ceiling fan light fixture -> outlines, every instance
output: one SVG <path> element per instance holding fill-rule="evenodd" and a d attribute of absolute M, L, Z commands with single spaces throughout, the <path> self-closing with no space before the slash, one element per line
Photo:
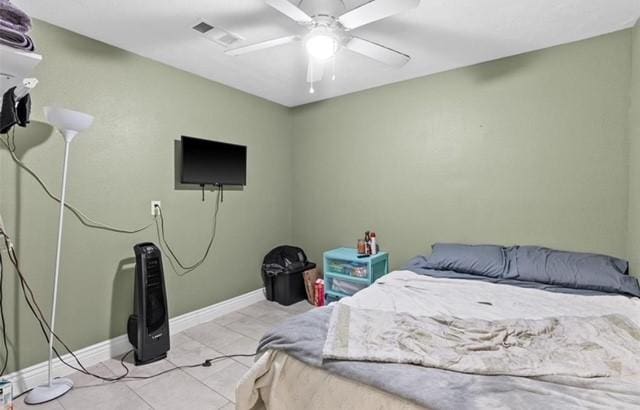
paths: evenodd
<path fill-rule="evenodd" d="M 309 35 L 305 43 L 306 50 L 310 57 L 314 58 L 320 61 L 324 61 L 333 57 L 338 50 L 338 40 L 334 34 L 327 30 L 314 30 Z"/>
<path fill-rule="evenodd" d="M 303 0 L 297 0 L 294 5 L 292 0 L 262 0 L 268 5 L 306 28 L 309 32 L 303 37 L 293 35 L 246 45 L 241 47 L 226 49 L 224 54 L 236 56 L 293 42 L 302 39 L 308 59 L 306 81 L 310 84 L 309 93 L 314 94 L 314 83 L 320 82 L 329 63 L 331 64 L 331 79 L 336 80 L 335 66 L 337 53 L 343 48 L 394 67 L 402 67 L 410 60 L 410 56 L 385 46 L 354 36 L 348 33 L 353 29 L 378 21 L 418 6 L 421 0 L 366 0 L 359 6 L 352 9 L 341 15 L 335 15 L 336 10 L 328 11 L 329 14 L 318 14 L 310 15 L 299 7 Z M 339 0 L 343 8 L 347 8 L 343 0 Z"/>

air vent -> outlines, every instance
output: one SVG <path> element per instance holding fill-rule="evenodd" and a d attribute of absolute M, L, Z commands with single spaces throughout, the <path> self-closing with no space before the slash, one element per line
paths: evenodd
<path fill-rule="evenodd" d="M 224 47 L 228 47 L 241 40 L 244 39 L 238 35 L 237 35 L 219 27 L 213 25 L 204 20 L 200 20 L 191 28 L 196 31 L 211 41 L 215 42 L 215 43 Z"/>
<path fill-rule="evenodd" d="M 204 34 L 214 28 L 213 26 L 203 21 L 193 26 L 193 29 L 197 31 L 202 34 Z"/>

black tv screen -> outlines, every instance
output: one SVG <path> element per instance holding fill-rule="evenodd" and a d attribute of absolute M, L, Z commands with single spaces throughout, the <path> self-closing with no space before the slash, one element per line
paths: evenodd
<path fill-rule="evenodd" d="M 246 185 L 246 146 L 237 145 L 183 136 L 181 137 L 182 158 L 181 183 L 186 184 L 213 185 Z"/>

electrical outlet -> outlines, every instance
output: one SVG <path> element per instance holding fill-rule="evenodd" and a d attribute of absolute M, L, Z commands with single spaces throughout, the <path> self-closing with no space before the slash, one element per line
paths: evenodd
<path fill-rule="evenodd" d="M 161 201 L 157 200 L 155 201 L 151 201 L 151 215 L 154 216 L 158 215 L 160 211 L 155 207 L 161 207 Z"/>

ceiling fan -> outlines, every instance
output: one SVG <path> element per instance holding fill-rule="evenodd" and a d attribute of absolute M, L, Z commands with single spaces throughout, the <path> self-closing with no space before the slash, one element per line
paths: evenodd
<path fill-rule="evenodd" d="M 329 62 L 333 62 L 336 54 L 340 49 L 345 48 L 393 67 L 400 67 L 404 65 L 410 60 L 410 56 L 379 44 L 355 36 L 349 35 L 351 30 L 391 16 L 418 6 L 421 0 L 372 0 L 343 14 L 336 16 L 329 14 L 316 14 L 311 16 L 296 5 L 287 0 L 265 0 L 266 4 L 292 19 L 309 30 L 305 36 L 292 35 L 226 50 L 226 54 L 236 56 L 297 41 L 303 40 L 309 59 L 307 74 L 307 81 L 310 85 L 309 93 L 314 93 L 313 84 L 323 78 L 325 67 Z M 331 78 L 335 80 L 335 70 Z"/>

